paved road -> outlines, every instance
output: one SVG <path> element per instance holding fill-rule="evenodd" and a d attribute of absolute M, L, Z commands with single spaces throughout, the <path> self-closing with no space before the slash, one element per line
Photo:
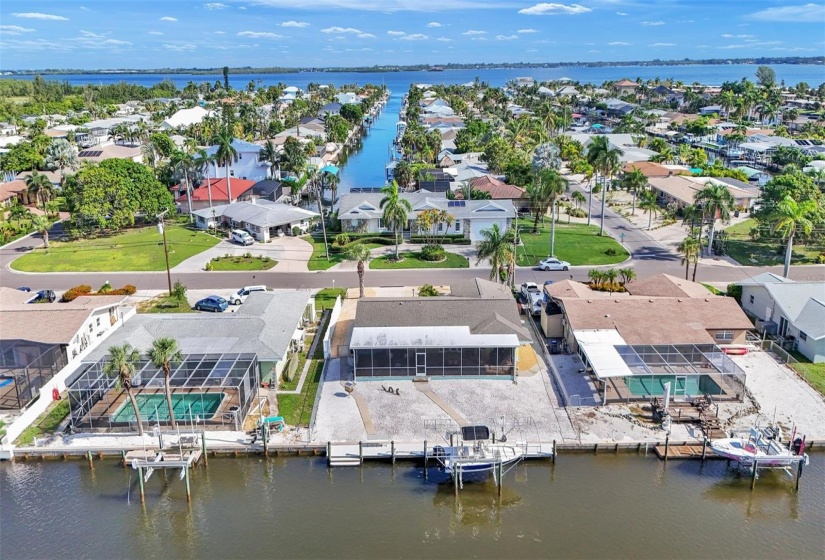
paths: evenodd
<path fill-rule="evenodd" d="M 108 281 L 114 286 L 130 283 L 141 289 L 164 290 L 167 286 L 166 272 L 68 273 L 31 274 L 12 271 L 7 265 L 23 253 L 42 245 L 39 234 L 19 240 L 0 250 L 0 285 L 9 287 L 28 286 L 35 290 L 44 289 L 63 290 L 79 284 L 86 284 L 97 287 Z M 298 272 L 172 272 L 172 282 L 179 280 L 191 289 L 215 289 L 263 283 L 273 288 L 294 288 L 355 287 L 359 284 L 355 271 Z M 646 232 L 629 224 L 619 215 L 606 208 L 606 229 L 618 239 L 620 233 L 625 233 L 624 244 L 632 252 L 632 260 L 622 266 L 633 266 L 639 277 L 665 272 L 681 277 L 684 273 L 679 256 L 672 253 L 648 236 Z M 404 286 L 429 284 L 442 285 L 469 280 L 477 276 L 486 278 L 489 271 L 482 269 L 431 270 L 366 271 L 365 286 Z M 745 279 L 768 270 L 782 274 L 782 267 L 765 268 L 721 266 L 699 266 L 697 281 L 726 283 Z M 516 276 L 518 282 L 533 280 L 540 283 L 548 279 L 559 280 L 571 277 L 578 280 L 586 280 L 587 271 L 592 267 L 575 267 L 569 272 L 544 272 L 528 268 L 518 268 Z M 814 280 L 825 281 L 825 266 L 792 267 L 791 277 L 800 280 Z M 599 213 L 594 199 L 594 223 L 598 224 Z M 574 182 L 571 188 L 580 189 Z"/>

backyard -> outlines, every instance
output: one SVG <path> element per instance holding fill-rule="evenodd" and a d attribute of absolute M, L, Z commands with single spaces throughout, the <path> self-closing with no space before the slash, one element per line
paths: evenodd
<path fill-rule="evenodd" d="M 798 362 L 798 363 L 791 363 L 792 368 L 804 378 L 813 387 L 821 394 L 825 397 L 825 363 Z"/>
<path fill-rule="evenodd" d="M 749 231 L 757 225 L 754 219 L 749 219 L 724 229 L 729 236 L 726 246 L 726 254 L 741 264 L 747 266 L 769 266 L 780 265 L 784 263 L 786 243 L 778 238 L 768 242 L 750 240 Z M 817 258 L 821 252 L 825 251 L 825 247 L 808 246 L 797 244 L 793 248 L 792 264 L 812 264 L 817 262 Z"/>
<path fill-rule="evenodd" d="M 25 272 L 98 272 L 121 271 L 163 271 L 166 266 L 162 236 L 155 226 L 128 230 L 120 233 L 67 242 L 53 241 L 50 249 L 38 248 L 13 261 L 11 268 Z M 173 267 L 185 260 L 216 245 L 221 240 L 207 233 L 169 225 L 166 230 L 167 242 L 169 249 L 169 266 Z"/>
<path fill-rule="evenodd" d="M 629 258 L 629 253 L 615 240 L 609 236 L 597 236 L 598 227 L 581 224 L 573 224 L 557 223 L 555 234 L 555 256 L 574 265 L 604 265 L 620 263 Z M 533 220 L 529 218 L 519 218 L 518 223 L 522 244 L 517 247 L 517 266 L 536 266 L 539 261 L 547 257 L 550 252 L 550 233 L 551 225 L 549 220 L 539 224 L 539 233 L 533 234 Z"/>
<path fill-rule="evenodd" d="M 415 269 L 438 268 L 469 268 L 469 262 L 466 257 L 454 253 L 446 252 L 446 256 L 445 260 L 439 261 L 427 261 L 420 258 L 420 251 L 411 252 L 400 252 L 401 260 L 397 261 L 394 260 L 394 255 L 387 255 L 371 260 L 369 264 L 369 268 L 374 270 L 385 269 Z"/>

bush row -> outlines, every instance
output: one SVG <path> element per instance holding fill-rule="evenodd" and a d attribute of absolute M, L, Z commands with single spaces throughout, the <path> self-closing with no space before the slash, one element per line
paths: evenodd
<path fill-rule="evenodd" d="M 445 244 L 460 245 L 470 245 L 472 244 L 471 240 L 460 236 L 449 236 L 445 238 L 438 237 L 437 244 L 441 245 Z M 409 243 L 414 244 L 426 244 L 428 240 L 424 237 L 415 236 L 410 238 Z"/>
<path fill-rule="evenodd" d="M 96 292 L 92 292 L 91 286 L 87 285 L 81 285 L 75 286 L 65 291 L 62 296 L 62 301 L 66 302 L 70 302 L 81 296 L 116 295 L 133 295 L 136 291 L 136 286 L 128 284 L 123 287 L 118 289 L 103 290 Z"/>
<path fill-rule="evenodd" d="M 329 249 L 330 253 L 339 253 L 344 251 L 349 247 L 357 244 L 370 243 L 387 246 L 391 246 L 395 244 L 395 239 L 383 237 L 365 237 L 350 242 L 343 246 L 338 245 L 334 243 L 329 243 Z"/>

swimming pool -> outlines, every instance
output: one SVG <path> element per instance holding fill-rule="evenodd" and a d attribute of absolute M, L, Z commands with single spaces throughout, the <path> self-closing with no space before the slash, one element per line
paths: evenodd
<path fill-rule="evenodd" d="M 650 396 L 663 396 L 665 383 L 671 382 L 671 395 L 690 395 L 695 396 L 705 394 L 721 394 L 721 387 L 707 375 L 678 376 L 670 375 L 654 375 L 652 376 L 636 376 L 623 378 L 625 383 L 632 395 L 641 397 Z"/>
<path fill-rule="evenodd" d="M 219 408 L 225 396 L 225 393 L 198 393 L 178 394 L 172 393 L 171 398 L 176 420 L 189 420 L 198 417 L 202 420 L 207 420 L 212 418 Z M 143 421 L 169 421 L 169 410 L 164 393 L 150 395 L 142 394 L 134 395 Z M 128 397 L 122 406 L 118 409 L 112 417 L 112 422 L 131 422 L 135 420 L 134 409 Z"/>

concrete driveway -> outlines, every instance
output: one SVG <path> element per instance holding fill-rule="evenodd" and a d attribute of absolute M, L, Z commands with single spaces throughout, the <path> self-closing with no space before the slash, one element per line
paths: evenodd
<path fill-rule="evenodd" d="M 227 240 L 220 241 L 216 246 L 186 260 L 173 268 L 173 272 L 179 273 L 203 271 L 206 263 L 215 258 L 227 255 L 243 255 L 250 252 L 253 256 L 267 256 L 277 261 L 277 265 L 270 270 L 281 272 L 308 272 L 307 263 L 313 253 L 311 244 L 300 238 L 287 236 L 274 239 L 269 243 L 256 243 L 250 246 L 242 246 Z"/>

